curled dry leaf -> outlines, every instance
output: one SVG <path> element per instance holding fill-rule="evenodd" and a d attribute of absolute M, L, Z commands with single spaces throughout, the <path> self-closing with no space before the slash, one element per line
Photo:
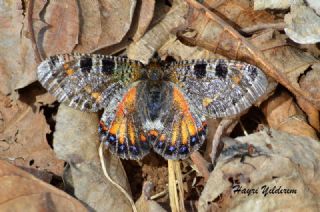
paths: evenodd
<path fill-rule="evenodd" d="M 246 136 L 236 138 L 238 142 L 232 139 L 228 140 L 230 149 L 220 156 L 216 167 L 211 174 L 199 200 L 198 209 L 201 212 L 217 209 L 221 210 L 254 211 L 267 211 L 282 210 L 299 211 L 303 210 L 316 211 L 320 208 L 320 173 L 318 164 L 320 160 L 320 144 L 315 140 L 305 137 L 294 136 L 271 129 Z M 245 161 L 241 162 L 239 157 L 227 157 L 237 152 L 237 145 L 251 145 L 254 151 L 256 157 L 245 157 Z M 277 190 L 284 189 L 294 189 L 296 193 L 287 194 L 269 193 L 263 194 L 263 186 L 269 187 L 269 191 L 275 186 Z M 239 186 L 248 191 L 235 192 L 233 192 Z M 257 189 L 257 194 L 252 190 L 249 196 L 248 189 Z"/>
<path fill-rule="evenodd" d="M 8 96 L 0 96 L 0 114 L 2 122 L 0 132 L 0 159 L 9 161 L 18 166 L 21 166 L 40 178 L 49 182 L 51 174 L 47 172 L 51 172 L 57 175 L 61 175 L 63 170 L 63 161 L 57 159 L 53 151 L 47 142 L 46 134 L 50 133 L 50 129 L 47 123 L 42 111 L 40 111 L 39 105 L 34 105 L 30 106 L 27 104 L 18 100 L 13 102 Z"/>
<path fill-rule="evenodd" d="M 10 164 L 4 161 L 0 160 L 0 211 L 6 212 L 13 211 L 51 211 L 53 210 L 58 212 L 67 211 L 73 212 L 74 211 L 80 212 L 81 211 L 87 211 L 87 209 L 78 201 L 72 197 L 58 189 L 40 180 Z"/>
<path fill-rule="evenodd" d="M 129 46 L 127 54 L 129 58 L 141 61 L 143 63 L 148 63 L 149 60 L 153 55 L 169 38 L 171 32 L 175 29 L 180 27 L 186 23 L 185 17 L 188 11 L 188 6 L 185 2 L 181 0 L 175 1 L 170 11 L 166 15 L 163 20 L 150 30 L 138 41 L 133 43 Z"/>
<path fill-rule="evenodd" d="M 0 86 L 0 93 L 7 94 L 14 92 L 14 90 L 21 88 L 36 80 L 36 76 L 34 72 L 36 66 L 32 46 L 29 40 L 26 36 L 28 36 L 23 14 L 23 7 L 22 2 L 13 0 L 0 1 L 0 51 L 0 77 L 1 81 Z"/>
<path fill-rule="evenodd" d="M 32 9 L 32 20 L 40 20 L 48 25 L 46 26 L 43 24 L 38 24 L 33 26 L 38 49 L 43 57 L 64 53 L 70 53 L 78 42 L 79 24 L 79 11 L 77 1 L 75 0 L 66 1 L 62 0 L 56 0 L 52 1 L 44 2 L 39 1 L 35 1 L 34 7 Z"/>
<path fill-rule="evenodd" d="M 54 148 L 58 157 L 70 163 L 72 179 L 74 188 L 74 193 L 76 197 L 87 204 L 88 206 L 97 211 L 131 211 L 131 205 L 122 193 L 109 182 L 105 178 L 102 171 L 98 154 L 99 139 L 98 132 L 98 119 L 97 114 L 81 112 L 63 105 L 60 105 L 57 117 L 56 131 L 54 135 Z M 108 172 L 112 179 L 118 183 L 130 193 L 130 188 L 123 168 L 120 159 L 107 153 L 106 163 Z"/>
<path fill-rule="evenodd" d="M 301 44 L 311 44 L 315 43 L 320 42 L 320 16 L 317 15 L 314 11 L 314 10 L 306 6 L 292 6 L 291 9 L 290 13 L 286 14 L 284 20 L 287 25 L 285 29 L 284 29 L 288 37 L 294 41 Z"/>
<path fill-rule="evenodd" d="M 262 105 L 262 110 L 267 120 L 269 126 L 280 131 L 302 136 L 307 136 L 314 139 L 318 139 L 316 131 L 308 124 L 305 116 L 303 112 L 299 108 L 290 95 L 286 92 L 281 92 L 280 95 L 275 95 L 264 102 L 263 107 Z"/>

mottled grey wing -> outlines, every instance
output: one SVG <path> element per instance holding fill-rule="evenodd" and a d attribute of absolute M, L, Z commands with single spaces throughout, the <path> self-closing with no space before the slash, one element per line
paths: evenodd
<path fill-rule="evenodd" d="M 246 63 L 221 59 L 215 60 L 207 60 L 185 61 L 169 64 L 168 73 L 170 76 L 170 80 L 178 84 L 184 91 L 189 98 L 193 105 L 203 111 L 206 116 L 214 118 L 231 116 L 235 115 L 248 108 L 265 92 L 268 82 L 263 72 L 258 68 L 252 65 Z"/>
<path fill-rule="evenodd" d="M 100 55 L 94 54 L 65 54 L 50 57 L 42 62 L 38 67 L 37 75 L 40 82 L 48 91 L 56 97 L 59 102 L 63 102 L 71 107 L 85 111 L 95 112 L 96 111 L 107 106 L 114 95 L 120 93 L 121 90 L 126 89 L 129 84 L 137 80 L 141 74 L 141 65 L 137 62 L 130 60 L 126 58 Z"/>

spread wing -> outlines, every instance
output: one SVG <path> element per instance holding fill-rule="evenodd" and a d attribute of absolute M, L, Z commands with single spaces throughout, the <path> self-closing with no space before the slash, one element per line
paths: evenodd
<path fill-rule="evenodd" d="M 40 82 L 48 91 L 56 97 L 59 102 L 63 102 L 71 107 L 85 111 L 95 112 L 96 111 L 107 106 L 114 95 L 119 93 L 131 83 L 137 80 L 141 75 L 141 67 L 140 63 L 125 58 L 92 54 L 65 54 L 50 57 L 41 63 L 38 67 L 37 75 Z"/>
<path fill-rule="evenodd" d="M 215 60 L 207 60 L 185 61 L 170 64 L 167 69 L 172 81 L 178 84 L 179 87 L 184 90 L 194 107 L 200 108 L 206 116 L 213 118 L 223 117 L 235 115 L 251 106 L 266 90 L 268 82 L 263 72 L 258 68 L 252 65 L 237 61 L 219 59 Z"/>

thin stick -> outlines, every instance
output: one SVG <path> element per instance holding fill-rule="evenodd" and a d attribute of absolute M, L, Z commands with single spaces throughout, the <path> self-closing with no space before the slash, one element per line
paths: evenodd
<path fill-rule="evenodd" d="M 101 143 L 99 147 L 99 155 L 102 168 L 104 175 L 110 183 L 111 183 L 118 189 L 122 192 L 129 201 L 134 212 L 138 212 L 136 208 L 135 204 L 131 197 L 124 188 L 123 188 L 111 178 L 107 171 L 104 157 L 103 150 L 103 143 Z"/>
<path fill-rule="evenodd" d="M 279 22 L 281 23 L 262 23 L 252 26 L 244 28 L 241 29 L 241 31 L 249 34 L 254 33 L 254 32 L 266 29 L 274 28 L 273 29 L 283 30 L 285 28 L 286 24 L 283 22 Z"/>
<path fill-rule="evenodd" d="M 175 169 L 175 173 L 177 181 L 179 192 L 179 197 L 178 202 L 180 203 L 179 205 L 179 209 L 180 207 L 181 211 L 185 211 L 184 202 L 184 194 L 183 183 L 181 170 L 180 165 L 180 161 L 174 161 Z"/>
<path fill-rule="evenodd" d="M 176 181 L 175 173 L 174 162 L 173 160 L 168 160 L 168 174 L 169 180 L 168 184 L 169 194 L 170 203 L 171 211 L 174 212 L 179 212 L 179 206 L 177 190 Z"/>

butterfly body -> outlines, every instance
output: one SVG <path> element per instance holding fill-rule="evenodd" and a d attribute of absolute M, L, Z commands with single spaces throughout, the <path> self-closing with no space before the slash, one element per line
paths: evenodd
<path fill-rule="evenodd" d="M 104 110 L 99 127 L 100 139 L 111 152 L 125 159 L 140 159 L 149 153 L 151 148 L 166 159 L 183 159 L 187 157 L 193 152 L 199 149 L 206 137 L 206 117 L 222 117 L 234 115 L 247 108 L 266 90 L 267 81 L 263 73 L 257 68 L 251 65 L 237 61 L 215 60 L 182 61 L 175 63 L 166 63 L 162 61 L 153 60 L 145 66 L 139 62 L 119 57 L 96 55 L 89 55 L 71 54 L 51 57 L 40 64 L 38 68 L 38 77 L 43 86 L 56 97 L 59 101 L 77 109 L 94 112 L 102 109 Z"/>

